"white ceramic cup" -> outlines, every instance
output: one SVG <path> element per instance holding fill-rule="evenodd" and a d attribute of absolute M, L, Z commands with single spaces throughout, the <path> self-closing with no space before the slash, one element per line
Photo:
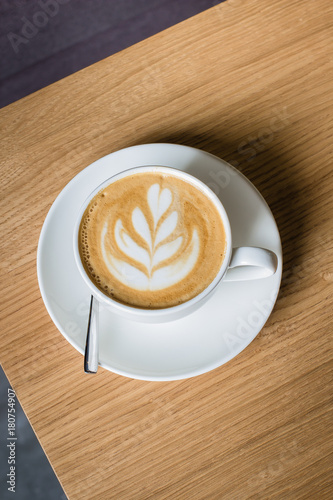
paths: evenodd
<path fill-rule="evenodd" d="M 246 247 L 232 248 L 232 238 L 229 220 L 226 212 L 220 200 L 210 188 L 192 175 L 174 168 L 161 166 L 142 166 L 126 170 L 106 180 L 91 193 L 80 209 L 74 231 L 74 256 L 79 271 L 93 296 L 102 304 L 114 312 L 127 319 L 150 323 L 160 323 L 175 320 L 194 312 L 209 299 L 210 295 L 222 281 L 240 281 L 252 279 L 264 278 L 273 275 L 277 268 L 277 256 L 269 250 L 256 247 Z M 132 307 L 121 303 L 104 294 L 90 279 L 82 263 L 79 250 L 79 230 L 82 217 L 87 207 L 96 194 L 109 185 L 134 173 L 145 173 L 163 173 L 175 176 L 193 185 L 204 193 L 215 205 L 221 217 L 224 226 L 226 238 L 226 252 L 218 273 L 214 279 L 205 290 L 193 298 L 179 305 L 158 309 L 141 309 L 137 307 Z"/>

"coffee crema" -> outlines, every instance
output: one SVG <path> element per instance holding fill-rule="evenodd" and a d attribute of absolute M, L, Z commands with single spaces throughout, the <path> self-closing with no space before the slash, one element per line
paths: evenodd
<path fill-rule="evenodd" d="M 224 227 L 218 210 L 211 199 L 198 188 L 189 182 L 173 175 L 159 172 L 140 172 L 117 180 L 101 190 L 90 202 L 83 215 L 79 230 L 79 249 L 81 260 L 86 272 L 94 284 L 107 296 L 126 305 L 148 309 L 168 308 L 188 301 L 206 289 L 216 276 L 220 268 L 226 252 L 226 237 Z"/>

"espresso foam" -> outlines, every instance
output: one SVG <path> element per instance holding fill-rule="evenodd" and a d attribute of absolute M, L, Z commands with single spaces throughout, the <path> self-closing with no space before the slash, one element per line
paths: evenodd
<path fill-rule="evenodd" d="M 99 192 L 89 204 L 82 218 L 79 233 L 79 246 L 81 259 L 87 273 L 98 288 L 108 296 L 124 304 L 144 308 L 164 308 L 183 303 L 201 293 L 213 280 L 219 271 L 226 249 L 226 241 L 224 227 L 219 213 L 213 202 L 198 188 L 186 181 L 170 174 L 149 172 L 134 174 L 114 182 Z"/>

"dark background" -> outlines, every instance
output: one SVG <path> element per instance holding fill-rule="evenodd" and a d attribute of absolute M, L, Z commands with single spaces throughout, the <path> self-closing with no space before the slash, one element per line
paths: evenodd
<path fill-rule="evenodd" d="M 219 3 L 219 0 L 0 0 L 0 51 L 1 55 L 0 70 L 0 107 L 4 106 L 129 46 Z"/>
<path fill-rule="evenodd" d="M 219 3 L 219 0 L 12 0 L 0 0 L 0 108 L 5 106 L 66 76 L 77 71 Z M 7 394 L 9 383 L 4 373 L 0 369 L 0 470 L 1 474 L 0 499 L 14 498 L 18 500 L 62 500 L 66 497 L 18 401 L 16 405 L 16 432 L 17 438 L 16 455 L 17 465 L 16 494 L 8 492 L 6 482 L 8 450 L 6 446 L 7 430 Z"/>

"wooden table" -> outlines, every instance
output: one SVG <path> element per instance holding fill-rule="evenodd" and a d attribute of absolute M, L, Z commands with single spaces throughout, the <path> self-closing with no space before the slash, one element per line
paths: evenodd
<path fill-rule="evenodd" d="M 15 103 L 1 111 L 2 236 L 1 241 L 1 363 L 69 498 L 74 499 L 157 499 L 332 498 L 332 431 L 331 422 L 332 338 L 332 176 L 332 43 L 333 3 L 329 0 L 230 0 Z M 54 199 L 71 178 L 96 159 L 123 147 L 149 142 L 173 142 L 201 148 L 234 163 L 264 195 L 278 223 L 284 250 L 284 272 L 280 295 L 275 308 L 264 329 L 242 353 L 224 366 L 197 378 L 173 382 L 147 382 L 128 379 L 101 369 L 95 377 L 83 374 L 81 355 L 63 338 L 49 318 L 40 295 L 36 275 L 36 248 L 43 221 Z"/>

